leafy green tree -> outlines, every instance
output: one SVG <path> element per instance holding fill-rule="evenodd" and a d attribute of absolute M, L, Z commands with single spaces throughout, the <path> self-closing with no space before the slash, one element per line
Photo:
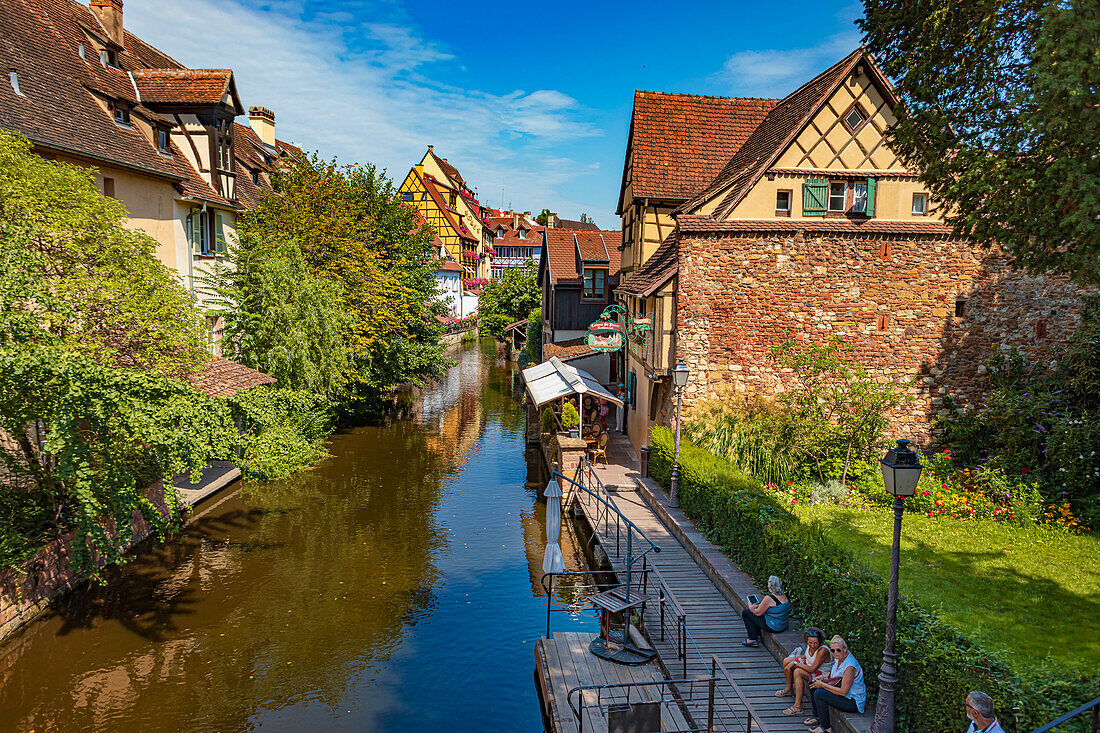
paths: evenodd
<path fill-rule="evenodd" d="M 544 208 L 535 218 L 536 223 L 542 226 L 547 226 L 551 212 L 548 208 Z"/>
<path fill-rule="evenodd" d="M 847 482 L 849 471 L 855 463 L 867 461 L 878 448 L 888 423 L 888 413 L 903 403 L 906 397 L 894 382 L 881 382 L 872 377 L 866 368 L 846 355 L 853 348 L 837 337 L 823 345 L 811 343 L 803 344 L 788 340 L 776 347 L 772 353 L 779 365 L 793 371 L 796 382 L 778 398 L 786 408 L 793 433 L 793 448 L 814 464 L 820 482 L 836 477 L 843 483 Z"/>
<path fill-rule="evenodd" d="M 260 242 L 295 241 L 312 275 L 340 283 L 339 303 L 347 318 L 342 325 L 343 339 L 350 353 L 351 368 L 347 376 L 345 410 L 357 410 L 372 406 L 383 392 L 402 383 L 421 384 L 444 371 L 450 364 L 439 342 L 441 327 L 435 316 L 443 311 L 436 299 L 430 230 L 411 207 L 405 206 L 391 181 L 373 166 L 340 166 L 335 160 L 326 161 L 314 156 L 293 160 L 278 174 L 274 194 L 264 196 L 258 206 L 243 218 L 241 236 Z"/>
<path fill-rule="evenodd" d="M 180 519 L 181 511 L 175 492 L 167 492 L 163 515 L 145 489 L 157 477 L 169 486 L 175 473 L 189 472 L 195 479 L 210 459 L 230 457 L 237 436 L 226 400 L 203 396 L 186 383 L 154 372 L 106 366 L 63 345 L 9 344 L 0 345 L 0 431 L 12 439 L 0 442 L 0 459 L 5 469 L 0 492 L 22 494 L 25 504 L 48 508 L 45 527 L 51 536 L 61 536 L 66 530 L 75 530 L 73 566 L 95 574 L 96 558 L 110 563 L 119 560 L 121 547 L 132 537 L 131 518 L 138 512 L 161 538 Z"/>
<path fill-rule="evenodd" d="M 0 340 L 18 343 L 53 342 L 65 344 L 105 364 L 146 369 L 175 374 L 194 372 L 208 357 L 202 325 L 191 294 L 184 289 L 174 274 L 155 257 L 156 242 L 145 233 L 124 228 L 126 213 L 121 203 L 98 192 L 90 169 L 48 161 L 34 155 L 27 139 L 0 129 Z"/>
<path fill-rule="evenodd" d="M 225 327 L 222 345 L 227 357 L 274 377 L 281 388 L 311 391 L 338 401 L 351 373 L 351 351 L 347 343 L 349 318 L 342 305 L 342 282 L 312 272 L 299 245 L 291 240 L 259 241 L 255 236 L 245 235 L 238 242 L 229 244 L 229 266 L 217 268 L 208 280 L 216 313 L 224 317 Z"/>
<path fill-rule="evenodd" d="M 594 220 L 586 213 L 582 211 L 579 221 L 582 223 L 594 223 Z"/>
<path fill-rule="evenodd" d="M 987 246 L 1001 245 L 1023 266 L 1035 272 L 1053 270 L 1066 273 L 1082 284 L 1100 284 L 1100 127 L 1100 10 L 1095 3 L 1024 0 L 865 0 L 866 15 L 859 22 L 868 46 L 893 80 L 902 105 L 899 124 L 891 131 L 891 143 L 907 164 L 915 168 L 957 232 Z"/>
<path fill-rule="evenodd" d="M 513 322 L 526 318 L 532 309 L 540 307 L 541 293 L 537 280 L 537 269 L 533 262 L 528 262 L 523 269 L 507 268 L 502 277 L 490 281 L 483 289 L 478 301 L 478 312 L 482 331 L 502 339 L 504 327 Z"/>

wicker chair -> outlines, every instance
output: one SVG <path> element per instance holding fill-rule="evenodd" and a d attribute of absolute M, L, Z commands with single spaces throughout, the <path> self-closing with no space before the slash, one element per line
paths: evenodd
<path fill-rule="evenodd" d="M 600 433 L 596 446 L 591 449 L 592 461 L 594 464 L 598 458 L 603 458 L 605 465 L 607 465 L 606 448 L 609 441 L 609 433 L 605 431 Z"/>

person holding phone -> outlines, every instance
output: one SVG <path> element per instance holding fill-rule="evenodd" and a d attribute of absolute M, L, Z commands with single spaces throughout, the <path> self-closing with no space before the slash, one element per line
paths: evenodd
<path fill-rule="evenodd" d="M 829 645 L 833 663 L 828 679 L 815 679 L 810 683 L 813 717 L 804 721 L 805 725 L 818 726 L 810 729 L 810 733 L 826 733 L 831 731 L 830 708 L 848 712 L 864 712 L 866 697 L 866 690 L 863 671 L 858 662 L 850 652 L 844 639 L 838 635 L 832 638 Z"/>
<path fill-rule="evenodd" d="M 768 593 L 763 599 L 755 600 L 755 595 L 748 596 L 749 606 L 742 611 L 742 617 L 746 628 L 747 638 L 741 644 L 748 647 L 757 647 L 762 637 L 762 631 L 766 629 L 773 632 L 780 632 L 788 630 L 791 604 L 784 591 L 782 583 L 778 577 L 773 575 L 768 578 Z"/>

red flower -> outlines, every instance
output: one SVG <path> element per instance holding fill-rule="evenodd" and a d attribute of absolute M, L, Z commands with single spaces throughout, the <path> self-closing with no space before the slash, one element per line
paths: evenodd
<path fill-rule="evenodd" d="M 1027 474 L 1030 472 L 1028 468 L 1022 468 L 1021 470 L 1021 474 Z"/>

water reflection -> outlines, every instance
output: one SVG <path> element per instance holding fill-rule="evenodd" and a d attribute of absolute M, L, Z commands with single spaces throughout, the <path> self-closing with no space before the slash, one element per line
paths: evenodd
<path fill-rule="evenodd" d="M 328 730 L 540 730 L 541 724 L 531 683 L 532 645 L 545 624 L 545 600 L 538 597 L 544 543 L 543 510 L 533 486 L 524 487 L 523 412 L 510 395 L 511 370 L 487 346 L 464 350 L 457 366 L 415 406 L 411 417 L 334 436 L 330 449 L 335 457 L 314 471 L 272 484 L 243 487 L 200 508 L 194 521 L 171 543 L 150 546 L 104 588 L 75 593 L 0 650 L 0 720 L 5 730 L 173 731 L 188 727 L 203 730 L 300 730 L 316 725 Z M 565 530 L 562 544 L 572 568 L 582 563 Z"/>

